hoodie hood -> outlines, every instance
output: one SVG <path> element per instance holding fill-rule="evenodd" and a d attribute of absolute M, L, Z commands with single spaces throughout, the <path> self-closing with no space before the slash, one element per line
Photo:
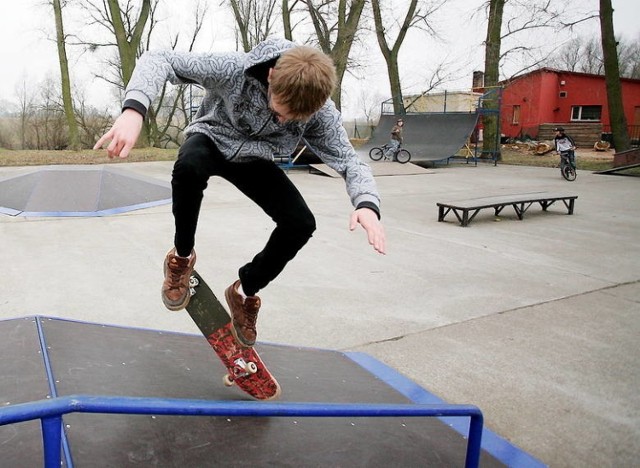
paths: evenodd
<path fill-rule="evenodd" d="M 252 50 L 247 53 L 245 60 L 244 69 L 245 73 L 254 76 L 256 75 L 256 70 L 262 68 L 261 65 L 268 65 L 272 67 L 277 59 L 286 51 L 295 47 L 295 43 L 282 38 L 270 38 L 255 46 Z"/>

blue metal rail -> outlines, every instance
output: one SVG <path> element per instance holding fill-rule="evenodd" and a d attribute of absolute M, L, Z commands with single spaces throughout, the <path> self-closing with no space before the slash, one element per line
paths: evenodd
<path fill-rule="evenodd" d="M 483 415 L 478 407 L 471 405 L 414 404 L 365 404 L 311 403 L 277 403 L 233 401 L 229 402 L 201 400 L 72 395 L 52 399 L 13 405 L 0 409 L 0 426 L 37 419 L 41 420 L 44 454 L 44 466 L 48 468 L 59 467 L 61 462 L 62 424 L 62 415 L 75 412 L 88 413 L 154 415 L 251 417 L 470 417 L 465 467 L 478 467 L 481 450 L 481 442 L 483 427 Z"/>

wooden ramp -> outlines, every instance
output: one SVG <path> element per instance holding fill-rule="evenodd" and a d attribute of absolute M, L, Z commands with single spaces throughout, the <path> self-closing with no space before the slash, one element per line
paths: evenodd
<path fill-rule="evenodd" d="M 633 148 L 628 150 L 616 153 L 614 156 L 613 167 L 609 169 L 595 172 L 595 174 L 622 175 L 629 175 L 638 176 L 640 173 L 638 170 L 631 170 L 640 167 L 640 148 Z"/>
<path fill-rule="evenodd" d="M 384 176 L 412 175 L 431 174 L 435 172 L 433 171 L 410 163 L 402 164 L 396 162 L 386 161 L 387 162 L 369 163 L 369 164 L 375 177 Z M 342 177 L 337 172 L 325 164 L 309 164 L 309 172 L 313 174 L 325 175 L 331 177 L 338 178 Z"/>

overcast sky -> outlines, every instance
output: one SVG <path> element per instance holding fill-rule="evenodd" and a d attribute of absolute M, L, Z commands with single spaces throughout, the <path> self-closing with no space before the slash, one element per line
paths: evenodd
<path fill-rule="evenodd" d="M 409 35 L 401 51 L 401 78 L 404 93 L 416 93 L 425 89 L 429 80 L 438 64 L 446 62 L 447 80 L 439 89 L 469 89 L 473 70 L 482 70 L 484 53 L 482 45 L 486 32 L 486 25 L 483 14 L 473 14 L 485 0 L 449 0 L 449 4 L 436 15 L 436 29 L 441 39 L 433 39 L 418 31 Z M 47 75 L 58 80 L 59 72 L 54 36 L 53 11 L 46 0 L 0 0 L 2 11 L 0 20 L 0 106 L 6 106 L 8 102 L 15 102 L 16 88 L 22 83 L 35 88 Z M 370 99 L 386 99 L 390 95 L 386 69 L 375 38 L 371 37 L 362 48 L 353 53 L 363 65 L 354 76 L 346 76 L 344 84 L 343 109 L 347 117 L 361 113 L 363 94 Z M 84 53 L 78 48 L 71 48 L 67 51 L 72 61 L 73 85 L 82 87 L 93 105 L 117 109 L 119 104 L 102 82 L 93 78 L 102 65 L 92 53 Z M 226 11 L 219 11 L 219 0 L 210 0 L 211 11 L 203 33 L 197 44 L 197 50 L 228 50 L 233 47 L 231 19 Z M 614 27 L 617 35 L 633 40 L 640 40 L 640 0 L 613 0 L 614 14 Z M 188 24 L 195 0 L 166 0 L 167 10 L 163 26 L 167 32 L 174 32 Z M 567 33 L 547 33 L 526 40 L 536 43 L 543 43 L 548 47 L 558 47 L 568 40 Z M 586 36 L 599 36 L 599 22 L 593 20 L 577 28 L 576 33 Z M 580 7 L 582 12 L 597 12 L 598 0 L 571 1 Z M 75 32 L 69 29 L 83 27 L 65 17 L 67 33 Z M 505 66 L 507 74 L 517 72 L 517 63 Z M 157 41 L 155 48 L 167 46 Z"/>

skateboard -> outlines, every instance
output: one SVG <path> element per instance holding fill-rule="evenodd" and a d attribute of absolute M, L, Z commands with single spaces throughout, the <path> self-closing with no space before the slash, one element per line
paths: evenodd
<path fill-rule="evenodd" d="M 200 275 L 194 270 L 190 279 L 190 289 L 191 297 L 186 309 L 189 314 L 205 337 L 228 371 L 223 377 L 223 383 L 227 386 L 237 385 L 240 389 L 258 400 L 269 400 L 277 398 L 281 394 L 281 389 L 277 381 L 271 374 L 254 348 L 241 346 L 236 340 L 231 331 L 232 325 L 231 318 L 229 314 Z"/>

